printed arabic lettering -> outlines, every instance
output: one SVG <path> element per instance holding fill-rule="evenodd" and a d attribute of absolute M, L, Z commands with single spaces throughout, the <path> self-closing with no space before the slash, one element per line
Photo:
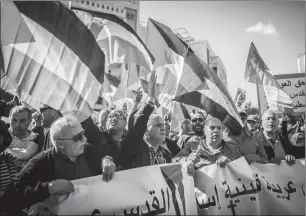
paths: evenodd
<path fill-rule="evenodd" d="M 294 185 L 292 181 L 289 181 L 287 185 L 288 189 L 285 187 L 284 188 L 285 190 L 288 194 L 288 196 L 284 196 L 284 198 L 287 198 L 285 199 L 290 200 L 290 195 L 291 193 L 295 193 L 296 192 L 296 188 L 291 188 L 291 185 Z"/>
<path fill-rule="evenodd" d="M 233 194 L 231 192 L 229 186 L 228 187 L 226 191 L 225 196 L 227 198 L 233 198 L 244 195 L 255 194 L 259 191 L 261 190 L 260 181 L 259 184 L 256 182 L 256 186 L 259 185 L 259 188 L 254 188 L 254 186 L 252 182 L 250 183 L 251 189 L 247 189 L 245 185 L 243 184 L 242 186 L 244 190 L 243 191 L 239 191 L 238 187 L 236 185 L 236 189 L 237 193 Z"/>
<path fill-rule="evenodd" d="M 228 201 L 231 203 L 227 206 L 227 208 L 232 210 L 232 212 L 233 216 L 236 216 L 235 209 L 236 206 L 237 208 L 237 204 L 234 204 L 232 200 Z"/>
<path fill-rule="evenodd" d="M 286 86 L 291 86 L 291 81 L 289 80 L 287 81 L 288 83 L 289 84 L 285 83 L 285 82 L 281 84 L 281 88 L 284 88 Z"/>
<path fill-rule="evenodd" d="M 275 184 L 272 184 L 272 191 L 276 193 L 282 193 L 282 191 L 279 185 L 277 183 L 277 185 L 279 189 L 275 189 L 277 188 L 273 185 Z"/>
<path fill-rule="evenodd" d="M 300 87 L 303 85 L 305 85 L 305 82 L 301 80 L 298 80 L 297 84 L 295 84 L 295 87 L 299 88 Z M 298 87 L 297 85 L 298 83 Z"/>
<path fill-rule="evenodd" d="M 305 105 L 300 103 L 299 100 L 296 105 L 295 104 L 293 109 L 296 109 L 300 107 L 305 107 Z"/>
<path fill-rule="evenodd" d="M 164 189 L 161 189 L 161 193 L 163 198 L 163 203 L 164 207 L 162 208 L 160 208 L 160 204 L 158 199 L 155 195 L 155 190 L 149 191 L 150 195 L 154 195 L 153 200 L 151 205 L 154 210 L 151 210 L 151 209 L 149 204 L 147 200 L 145 204 L 148 212 L 147 213 L 143 213 L 141 209 L 141 211 L 139 211 L 139 206 L 136 207 L 136 211 L 134 214 L 134 208 L 131 209 L 130 214 L 129 212 L 128 214 L 126 209 L 124 209 L 123 214 L 126 216 L 154 216 L 165 213 L 166 211 L 166 203 L 165 194 L 163 190 Z M 169 192 L 167 192 L 168 196 L 168 203 L 170 202 L 169 199 Z"/>
<path fill-rule="evenodd" d="M 208 198 L 208 202 L 206 203 L 205 204 L 202 198 L 202 204 L 199 203 L 198 198 L 196 198 L 196 201 L 199 208 L 202 209 L 207 208 L 211 206 L 216 206 L 216 203 L 215 198 L 213 195 L 212 198 L 213 202 L 210 201 L 210 198 Z"/>

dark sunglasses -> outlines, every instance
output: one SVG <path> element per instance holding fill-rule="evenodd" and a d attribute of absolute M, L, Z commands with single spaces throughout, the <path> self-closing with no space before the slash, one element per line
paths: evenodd
<path fill-rule="evenodd" d="M 122 116 L 118 114 L 112 114 L 108 116 L 109 119 L 113 119 L 114 118 L 122 120 L 124 120 L 126 119 Z"/>
<path fill-rule="evenodd" d="M 205 121 L 204 120 L 203 118 L 195 118 L 191 120 L 193 123 L 196 123 L 197 121 L 201 123 Z"/>
<path fill-rule="evenodd" d="M 84 131 L 83 131 L 81 132 L 69 139 L 57 139 L 60 140 L 74 140 L 72 141 L 76 142 L 84 140 L 85 135 L 84 137 Z"/>
<path fill-rule="evenodd" d="M 248 120 L 247 123 L 252 124 L 256 124 L 256 122 L 251 120 Z"/>

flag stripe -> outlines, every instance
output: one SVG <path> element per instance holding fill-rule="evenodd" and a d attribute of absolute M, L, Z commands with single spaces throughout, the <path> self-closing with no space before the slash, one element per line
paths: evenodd
<path fill-rule="evenodd" d="M 27 71 L 27 74 L 22 73 L 24 67 L 31 67 L 31 61 L 25 61 L 24 56 L 30 57 L 32 59 L 37 63 L 51 71 L 72 85 L 75 90 L 81 94 L 86 88 L 90 88 L 92 85 L 99 86 L 100 84 L 89 70 L 87 66 L 67 47 L 59 40 L 52 35 L 46 30 L 33 21 L 26 17 L 23 18 L 36 39 L 34 43 L 13 44 L 8 46 L 3 46 L 4 53 L 6 53 L 5 59 L 16 60 L 14 64 L 9 65 L 11 73 L 17 73 L 16 76 L 17 81 L 25 77 L 27 82 L 31 82 L 36 76 L 32 75 L 32 71 Z M 33 81 L 32 88 L 34 88 L 37 83 Z M 22 70 L 20 72 L 18 66 L 19 64 Z M 82 73 L 75 73 L 75 71 L 82 71 Z M 39 72 L 33 71 L 33 74 Z"/>
<path fill-rule="evenodd" d="M 253 43 L 250 44 L 250 46 L 246 66 L 244 79 L 251 83 L 256 83 L 260 85 L 263 85 L 266 97 L 270 108 L 274 109 L 278 109 L 282 107 L 293 108 L 293 103 L 290 97 L 282 90 L 280 85 L 269 71 L 269 69 L 261 57 L 258 51 Z"/>
<path fill-rule="evenodd" d="M 173 32 L 170 28 L 150 18 L 148 23 L 152 23 L 159 33 L 160 33 L 164 40 L 167 44 L 169 48 L 179 55 L 184 57 L 186 54 L 186 52 L 188 45 L 182 42 Z"/>
<path fill-rule="evenodd" d="M 228 112 L 224 107 L 210 98 L 199 92 L 195 91 L 196 92 L 190 92 L 177 97 L 175 100 L 179 102 L 197 107 L 202 109 L 212 116 L 217 118 L 221 120 L 223 124 L 230 128 L 234 135 L 235 134 L 239 134 L 241 130 L 241 126 L 239 122 L 231 115 Z"/>
<path fill-rule="evenodd" d="M 137 38 L 137 42 L 141 43 L 142 47 L 146 50 L 146 53 L 148 53 L 152 62 L 154 62 L 155 58 L 154 57 L 150 52 L 150 50 L 146 47 L 144 43 L 139 36 L 130 25 L 125 22 L 115 15 L 106 13 L 99 12 L 99 13 L 92 11 L 90 11 L 90 13 L 97 17 L 102 17 L 100 18 L 105 19 L 114 23 L 118 25 L 126 30 L 130 33 L 134 35 L 133 36 Z M 81 11 L 89 12 L 89 11 L 82 9 L 77 9 Z M 120 33 L 122 34 L 125 32 L 123 31 Z"/>
<path fill-rule="evenodd" d="M 141 47 L 138 47 L 128 41 L 123 39 L 122 37 L 114 35 L 109 35 L 108 37 L 97 41 L 98 44 L 105 54 L 105 58 L 106 58 L 105 62 L 109 65 L 115 63 L 135 63 L 143 66 L 148 69 L 150 72 L 153 65 L 151 62 L 148 62 L 146 57 L 141 49 Z"/>
<path fill-rule="evenodd" d="M 73 110 L 83 111 L 87 113 L 90 112 L 99 94 L 99 86 L 97 86 L 93 83 L 86 86 L 91 89 L 85 89 L 80 93 L 73 88 L 70 83 L 66 81 L 54 73 L 32 59 L 25 55 L 24 56 L 24 60 L 20 64 L 14 63 L 14 67 L 12 67 L 12 72 L 5 77 L 6 81 L 2 83 L 2 88 L 7 89 L 13 89 L 17 87 L 22 90 L 21 94 L 21 101 L 28 96 L 27 102 L 32 97 L 37 100 L 63 112 L 67 112 Z M 15 50 L 14 55 L 21 55 L 23 54 Z M 89 83 L 84 83 L 85 85 Z"/>
<path fill-rule="evenodd" d="M 33 36 L 27 26 L 16 6 L 10 2 L 1 1 L 1 33 L 2 31 L 1 38 L 1 43 L 2 45 L 6 45 L 14 43 L 18 43 L 33 42 L 35 41 Z M 5 34 L 2 33 L 5 32 Z"/>
<path fill-rule="evenodd" d="M 104 64 L 100 63 L 105 61 L 105 57 L 102 51 L 99 47 L 95 40 L 93 35 L 87 27 L 78 19 L 74 13 L 66 8 L 62 3 L 58 2 L 53 2 L 49 1 L 43 2 L 39 2 L 17 1 L 19 2 L 14 2 L 20 12 L 36 22 L 45 29 L 57 38 L 63 43 L 79 57 L 81 61 L 85 64 L 100 83 L 103 83 L 104 75 Z"/>

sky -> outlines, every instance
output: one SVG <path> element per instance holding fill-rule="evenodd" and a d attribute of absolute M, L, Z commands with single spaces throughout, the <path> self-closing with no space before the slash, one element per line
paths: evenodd
<path fill-rule="evenodd" d="M 251 40 L 254 43 L 261 56 L 273 74 L 285 74 L 297 72 L 297 59 L 298 55 L 305 52 L 305 1 L 200 1 L 140 1 L 139 20 L 146 23 L 149 17 L 168 26 L 172 29 L 184 27 L 192 38 L 193 36 L 197 40 L 207 40 L 215 54 L 220 57 L 227 71 L 227 75 L 228 89 L 233 98 L 238 88 L 245 88 L 247 97 L 246 100 L 251 100 L 253 106 L 257 106 L 258 102 L 255 84 L 247 83 L 243 84 L 243 80 L 247 56 Z"/>

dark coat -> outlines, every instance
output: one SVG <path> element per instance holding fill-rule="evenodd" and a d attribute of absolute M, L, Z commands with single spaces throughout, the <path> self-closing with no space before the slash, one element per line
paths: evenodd
<path fill-rule="evenodd" d="M 131 114 L 128 121 L 129 123 L 129 130 L 133 132 L 137 138 L 137 142 L 131 143 L 129 144 L 130 148 L 130 154 L 128 158 L 125 157 L 126 160 L 124 164 L 124 169 L 128 169 L 140 167 L 147 166 L 151 165 L 150 159 L 149 148 L 143 139 L 146 130 L 149 117 L 153 111 L 153 108 L 148 105 L 147 106 L 144 102 L 141 106 L 139 110 Z M 171 154 L 165 156 L 166 161 L 170 164 L 174 155 L 176 155 L 180 150 L 180 149 L 173 140 L 166 138 L 165 142 Z M 149 111 L 147 112 L 142 111 L 143 107 Z"/>
<path fill-rule="evenodd" d="M 32 205 L 43 201 L 50 196 L 48 189 L 48 184 L 50 181 L 57 180 L 54 174 L 55 166 L 54 160 L 56 152 L 54 148 L 52 148 L 39 154 L 32 158 L 26 165 L 18 177 L 17 182 L 9 184 L 3 194 L 0 198 L 0 212 L 10 212 L 17 209 L 21 209 L 26 208 Z M 95 163 L 92 161 L 97 161 L 91 153 L 93 146 L 89 145 L 86 145 L 84 152 L 85 159 L 88 165 L 89 169 L 94 176 L 102 174 L 101 163 Z"/>
<path fill-rule="evenodd" d="M 133 161 L 128 168 L 134 168 L 146 166 L 150 166 L 151 164 L 150 158 L 149 149 L 148 145 L 146 144 L 144 140 L 143 139 L 140 143 L 139 149 L 133 160 Z M 171 154 L 167 155 L 164 155 L 167 162 L 167 163 L 171 163 L 174 156 L 180 152 L 180 149 L 174 141 L 170 139 L 166 138 L 165 142 L 167 147 L 170 151 Z"/>
<path fill-rule="evenodd" d="M 292 145 L 288 137 L 287 129 L 287 125 L 285 121 L 283 121 L 282 124 L 282 132 L 276 132 L 278 137 L 279 137 L 282 147 L 285 153 L 285 155 L 292 155 Z M 266 139 L 262 131 L 261 131 L 254 135 L 259 143 L 263 145 L 266 151 L 267 156 L 269 161 L 273 158 L 275 158 L 275 150 L 268 144 Z"/>

